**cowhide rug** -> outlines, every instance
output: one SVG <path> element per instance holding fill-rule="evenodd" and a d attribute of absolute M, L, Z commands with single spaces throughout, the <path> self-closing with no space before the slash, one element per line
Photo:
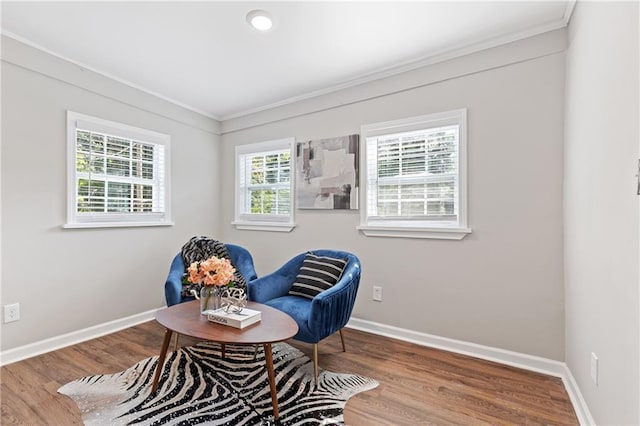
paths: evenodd
<path fill-rule="evenodd" d="M 347 400 L 357 393 L 374 388 L 378 385 L 377 381 L 362 376 L 321 371 L 317 388 L 313 379 L 313 362 L 300 351 L 284 343 L 273 344 L 273 356 L 277 386 L 280 417 L 277 423 L 273 420 L 271 400 L 263 351 L 259 351 L 255 361 L 253 346 L 227 346 L 225 358 L 221 358 L 220 345 L 203 341 L 195 346 L 184 347 L 175 352 L 168 354 L 156 395 L 151 396 L 150 391 L 158 356 L 148 358 L 120 373 L 84 377 L 63 386 L 57 391 L 72 398 L 80 409 L 83 421 L 88 425 L 276 425 L 343 424 L 343 410 Z"/>

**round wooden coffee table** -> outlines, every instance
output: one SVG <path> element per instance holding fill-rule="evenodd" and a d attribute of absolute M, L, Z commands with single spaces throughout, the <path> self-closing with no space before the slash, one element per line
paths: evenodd
<path fill-rule="evenodd" d="M 156 313 L 156 320 L 166 328 L 165 335 L 154 377 L 152 388 L 152 393 L 156 393 L 159 380 L 164 364 L 171 337 L 174 332 L 196 338 L 224 344 L 255 345 L 262 345 L 264 349 L 266 366 L 268 374 L 274 417 L 278 418 L 279 414 L 272 352 L 272 344 L 286 340 L 294 336 L 298 331 L 298 327 L 295 321 L 287 314 L 266 305 L 248 301 L 247 308 L 260 311 L 262 316 L 260 321 L 245 328 L 239 329 L 228 326 L 210 322 L 205 316 L 200 314 L 199 300 L 189 302 L 182 303 L 160 310 Z"/>

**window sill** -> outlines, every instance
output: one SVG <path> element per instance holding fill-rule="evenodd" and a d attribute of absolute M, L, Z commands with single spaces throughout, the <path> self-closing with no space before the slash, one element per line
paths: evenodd
<path fill-rule="evenodd" d="M 272 232 L 290 232 L 296 227 L 295 223 L 283 222 L 263 222 L 235 221 L 231 223 L 239 230 L 269 231 Z"/>
<path fill-rule="evenodd" d="M 425 239 L 436 239 L 459 240 L 463 239 L 466 235 L 472 232 L 470 228 L 422 228 L 379 226 L 360 225 L 356 228 L 361 231 L 365 236 L 372 237 L 410 238 Z"/>
<path fill-rule="evenodd" d="M 164 221 L 162 222 L 97 222 L 75 223 L 67 223 L 61 226 L 64 229 L 73 229 L 96 228 L 103 228 L 126 227 L 149 227 L 168 226 L 172 226 L 175 224 L 170 221 Z"/>

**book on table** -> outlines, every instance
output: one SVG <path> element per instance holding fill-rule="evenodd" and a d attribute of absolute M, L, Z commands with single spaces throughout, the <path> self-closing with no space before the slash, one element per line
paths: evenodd
<path fill-rule="evenodd" d="M 212 322 L 242 329 L 261 320 L 261 312 L 259 311 L 246 308 L 243 308 L 241 312 L 237 313 L 228 313 L 222 308 L 216 310 L 212 310 L 207 313 L 207 319 Z"/>

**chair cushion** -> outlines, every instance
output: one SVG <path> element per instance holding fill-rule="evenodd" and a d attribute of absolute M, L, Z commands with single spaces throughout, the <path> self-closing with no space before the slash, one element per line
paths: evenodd
<path fill-rule="evenodd" d="M 338 282 L 347 263 L 347 259 L 340 259 L 323 256 L 317 256 L 311 253 L 307 253 L 302 265 L 288 294 L 312 299 L 321 292 L 330 288 Z"/>
<path fill-rule="evenodd" d="M 265 304 L 286 313 L 293 318 L 296 323 L 298 324 L 299 330 L 294 339 L 310 343 L 316 343 L 320 340 L 317 334 L 317 330 L 314 334 L 309 328 L 309 317 L 311 310 L 311 301 L 305 298 L 294 296 L 285 295 L 265 302 Z"/>

